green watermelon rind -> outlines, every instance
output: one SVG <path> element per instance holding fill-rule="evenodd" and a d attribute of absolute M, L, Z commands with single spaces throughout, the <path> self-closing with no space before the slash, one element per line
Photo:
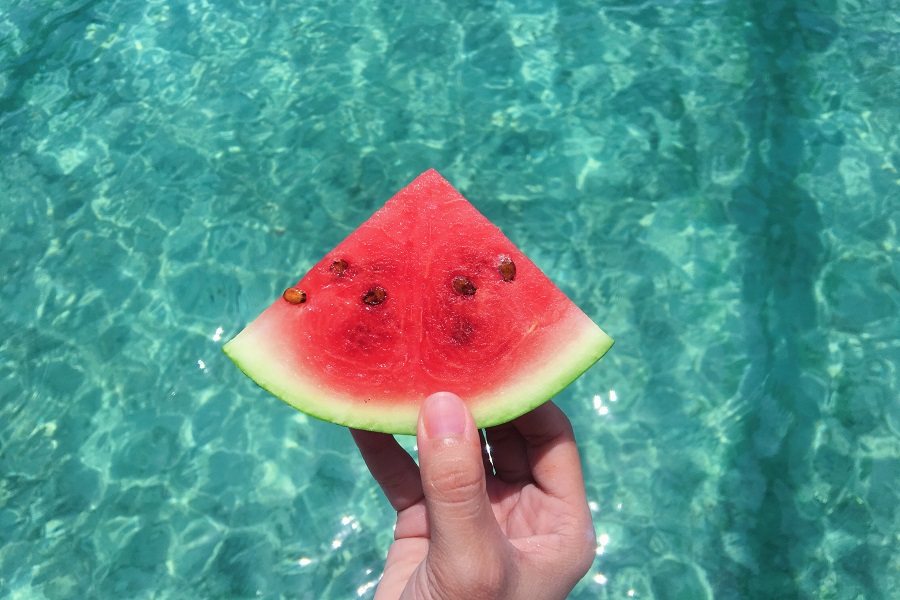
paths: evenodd
<path fill-rule="evenodd" d="M 336 392 L 323 383 L 317 383 L 315 374 L 303 372 L 284 358 L 296 352 L 280 334 L 280 322 L 264 313 L 222 349 L 242 371 L 261 387 L 296 409 L 318 419 L 353 428 L 397 434 L 415 435 L 419 408 L 424 397 L 373 401 Z M 538 356 L 531 357 L 527 364 L 516 365 L 508 382 L 477 397 L 463 397 L 472 411 L 477 427 L 484 428 L 505 423 L 535 408 L 555 396 L 601 358 L 613 345 L 613 340 L 573 303 L 561 320 L 549 326 L 554 334 Z M 434 389 L 429 392 L 450 391 L 454 389 Z"/>

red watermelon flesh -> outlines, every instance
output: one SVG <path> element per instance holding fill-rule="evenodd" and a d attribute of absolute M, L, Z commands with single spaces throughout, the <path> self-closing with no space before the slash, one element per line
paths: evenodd
<path fill-rule="evenodd" d="M 414 434 L 419 406 L 426 396 L 437 391 L 452 391 L 467 401 L 480 428 L 505 422 L 543 403 L 580 375 L 609 349 L 613 341 L 564 295 L 520 250 L 433 169 L 419 176 L 319 262 L 223 349 L 253 381 L 294 407 L 320 419 L 352 427 L 392 433 Z"/>

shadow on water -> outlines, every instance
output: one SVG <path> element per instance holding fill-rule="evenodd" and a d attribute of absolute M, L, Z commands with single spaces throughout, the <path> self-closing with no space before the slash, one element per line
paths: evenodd
<path fill-rule="evenodd" d="M 810 511 L 796 494 L 811 477 L 809 462 L 826 388 L 816 383 L 826 367 L 814 288 L 823 264 L 822 222 L 817 203 L 797 182 L 809 153 L 808 142 L 817 106 L 811 106 L 812 73 L 807 64 L 807 57 L 828 47 L 838 28 L 813 2 L 784 0 L 779 2 L 757 1 L 748 5 L 746 41 L 751 51 L 754 84 L 746 91 L 743 119 L 751 136 L 751 152 L 739 185 L 734 189 L 728 211 L 743 235 L 744 270 L 742 307 L 748 353 L 753 359 L 740 391 L 744 402 L 750 403 L 739 441 L 731 450 L 729 477 L 724 478 L 719 496 L 731 501 L 720 509 L 723 528 L 735 539 L 747 540 L 741 549 L 725 549 L 732 560 L 720 570 L 717 588 L 727 597 L 797 598 L 804 595 L 802 582 L 814 549 L 821 541 L 824 525 L 814 506 Z"/>

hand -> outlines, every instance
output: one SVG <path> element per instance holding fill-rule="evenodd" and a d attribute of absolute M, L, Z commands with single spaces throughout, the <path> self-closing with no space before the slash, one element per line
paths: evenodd
<path fill-rule="evenodd" d="M 352 434 L 369 469 L 398 513 L 395 535 L 376 594 L 376 600 L 564 599 L 590 567 L 595 556 L 596 540 L 571 425 L 561 410 L 549 402 L 507 424 L 486 429 L 493 467 L 484 448 L 485 444 L 466 405 L 456 396 L 442 391 L 427 398 L 420 412 L 417 433 L 420 468 L 391 435 L 352 429 Z"/>

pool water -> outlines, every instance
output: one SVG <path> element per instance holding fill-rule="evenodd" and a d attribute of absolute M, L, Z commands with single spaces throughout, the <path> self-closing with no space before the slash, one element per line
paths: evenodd
<path fill-rule="evenodd" d="M 398 189 L 434 166 L 514 240 L 579 305 L 618 341 L 609 355 L 556 398 L 576 426 L 599 541 L 596 562 L 571 598 L 714 599 L 761 598 L 884 599 L 900 597 L 900 272 L 900 67 L 900 26 L 892 0 L 614 1 L 433 2 L 89 0 L 29 2 L 0 1 L 0 598 L 371 598 L 392 534 L 393 514 L 360 460 L 345 429 L 308 418 L 259 390 L 230 363 L 219 348 Z"/>

